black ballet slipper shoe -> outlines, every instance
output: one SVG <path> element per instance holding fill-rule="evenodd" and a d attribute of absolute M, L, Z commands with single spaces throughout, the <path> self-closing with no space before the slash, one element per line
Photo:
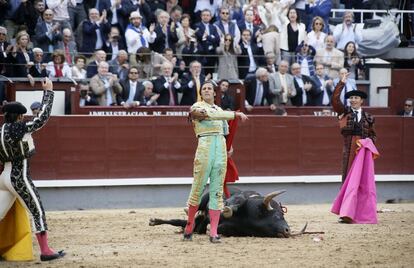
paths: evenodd
<path fill-rule="evenodd" d="M 65 256 L 67 254 L 62 250 L 54 254 L 50 255 L 41 255 L 40 258 L 41 261 L 50 261 L 52 260 L 61 258 Z"/>
<path fill-rule="evenodd" d="M 192 241 L 192 237 L 193 233 L 186 234 L 184 231 L 183 237 L 183 241 Z"/>
<path fill-rule="evenodd" d="M 348 217 L 340 217 L 338 221 L 338 223 L 345 224 L 352 224 L 352 219 Z"/>
<path fill-rule="evenodd" d="M 211 237 L 210 235 L 209 239 L 211 243 L 221 243 L 220 236 Z"/>

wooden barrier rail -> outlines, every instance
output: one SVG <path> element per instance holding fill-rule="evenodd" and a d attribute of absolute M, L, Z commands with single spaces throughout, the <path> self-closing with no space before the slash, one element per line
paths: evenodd
<path fill-rule="evenodd" d="M 55 179 L 59 180 L 72 179 L 137 178 L 152 177 L 192 177 L 192 164 L 197 141 L 191 126 L 184 117 L 168 116 L 82 116 L 53 116 L 46 126 L 34 135 L 38 153 L 32 158 L 32 178 L 37 179 Z M 327 175 L 340 174 L 340 164 L 342 145 L 342 138 L 339 131 L 336 118 L 332 117 L 298 116 L 252 116 L 248 122 L 240 125 L 234 144 L 235 151 L 234 158 L 241 176 L 315 175 Z M 414 167 L 411 162 L 414 157 L 414 119 L 394 116 L 376 116 L 376 126 L 378 137 L 377 145 L 382 157 L 375 161 L 377 174 L 414 174 Z"/>

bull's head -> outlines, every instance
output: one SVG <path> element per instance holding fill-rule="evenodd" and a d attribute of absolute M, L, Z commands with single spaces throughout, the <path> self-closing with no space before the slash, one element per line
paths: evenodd
<path fill-rule="evenodd" d="M 305 231 L 307 226 L 307 222 L 305 225 L 302 230 L 298 233 L 291 233 L 290 229 L 285 220 L 283 216 L 284 213 L 283 208 L 287 209 L 275 202 L 273 202 L 274 206 L 277 206 L 275 213 L 279 214 L 280 212 L 281 214 L 281 219 L 284 219 L 278 223 L 277 222 L 278 230 L 276 236 L 279 237 L 291 237 L 303 234 Z M 272 192 L 266 195 L 263 200 L 263 205 L 269 212 L 275 210 L 271 205 L 273 198 L 277 197 L 277 196 L 282 194 L 287 191 L 286 190 L 282 190 L 278 191 Z"/>

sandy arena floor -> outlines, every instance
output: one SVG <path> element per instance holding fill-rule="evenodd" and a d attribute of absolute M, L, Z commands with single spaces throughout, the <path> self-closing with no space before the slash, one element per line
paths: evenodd
<path fill-rule="evenodd" d="M 0 262 L 0 267 L 231 267 L 400 267 L 414 267 L 414 204 L 379 204 L 378 209 L 385 212 L 379 214 L 380 225 L 345 225 L 337 223 L 337 217 L 329 212 L 330 205 L 294 205 L 288 206 L 287 220 L 293 231 L 298 231 L 308 221 L 308 231 L 325 231 L 323 235 L 309 234 L 289 239 L 265 238 L 223 238 L 222 244 L 211 244 L 206 236 L 196 235 L 192 242 L 182 242 L 178 227 L 164 226 L 149 227 L 148 222 L 151 217 L 166 218 L 186 218 L 182 208 L 154 209 L 113 210 L 49 212 L 50 240 L 55 249 L 63 249 L 68 253 L 63 259 L 40 265 L 37 243 L 35 243 L 36 261 L 23 263 Z"/>

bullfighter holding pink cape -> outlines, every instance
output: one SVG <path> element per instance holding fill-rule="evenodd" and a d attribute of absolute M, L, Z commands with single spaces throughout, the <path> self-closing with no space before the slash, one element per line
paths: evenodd
<path fill-rule="evenodd" d="M 350 107 L 343 104 L 340 99 L 341 94 L 347 79 L 348 74 L 341 77 L 341 81 L 337 84 L 332 97 L 332 105 L 334 109 L 339 115 L 339 123 L 344 140 L 342 170 L 342 186 L 339 193 L 335 199 L 331 211 L 340 216 L 339 223 L 368 223 L 377 224 L 376 205 L 376 194 L 374 165 L 373 161 L 379 154 L 374 144 L 376 138 L 376 134 L 374 128 L 374 118 L 361 109 L 363 101 L 367 96 L 365 92 L 357 90 L 350 91 L 345 94 L 345 98 L 349 98 Z"/>

